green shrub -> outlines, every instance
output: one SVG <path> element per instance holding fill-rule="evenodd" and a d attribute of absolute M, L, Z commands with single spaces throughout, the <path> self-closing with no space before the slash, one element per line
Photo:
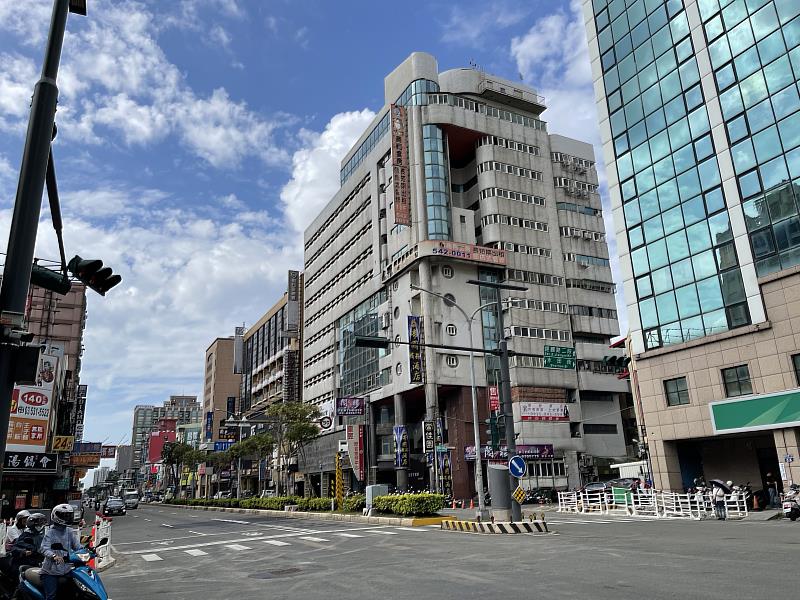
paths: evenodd
<path fill-rule="evenodd" d="M 444 496 L 440 494 L 420 493 L 418 494 L 396 494 L 381 496 L 374 499 L 373 508 L 378 512 L 395 514 L 405 516 L 423 516 L 435 514 L 444 507 Z"/>
<path fill-rule="evenodd" d="M 331 498 L 302 498 L 297 502 L 299 510 L 303 511 L 322 512 L 331 510 Z"/>
<path fill-rule="evenodd" d="M 344 499 L 344 510 L 348 512 L 361 512 L 365 508 L 366 504 L 366 495 L 353 495 Z"/>

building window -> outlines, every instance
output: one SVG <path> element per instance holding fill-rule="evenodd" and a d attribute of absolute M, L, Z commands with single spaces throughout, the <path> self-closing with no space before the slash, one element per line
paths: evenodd
<path fill-rule="evenodd" d="M 798 386 L 800 386 L 800 354 L 792 356 L 792 361 Z"/>
<path fill-rule="evenodd" d="M 444 301 L 446 306 L 451 307 L 456 305 L 456 299 L 454 295 L 450 293 L 448 293 L 444 295 Z"/>
<path fill-rule="evenodd" d="M 395 371 L 398 376 L 402 374 L 402 364 L 398 362 L 396 365 L 395 370 Z"/>
<path fill-rule="evenodd" d="M 588 435 L 595 434 L 608 434 L 612 435 L 617 434 L 617 424 L 592 424 L 584 423 L 583 428 L 584 434 Z"/>
<path fill-rule="evenodd" d="M 726 397 L 732 397 L 753 394 L 748 365 L 743 365 L 722 370 L 723 383 L 725 387 Z"/>
<path fill-rule="evenodd" d="M 451 336 L 455 336 L 457 334 L 457 330 L 456 326 L 452 324 L 448 324 L 446 327 L 446 333 Z"/>
<path fill-rule="evenodd" d="M 685 377 L 678 378 L 664 381 L 664 387 L 668 406 L 676 406 L 689 404 L 688 385 Z"/>
<path fill-rule="evenodd" d="M 400 311 L 399 307 L 395 307 L 394 310 L 394 319 L 399 319 L 400 315 Z"/>
<path fill-rule="evenodd" d="M 447 355 L 446 358 L 446 362 L 447 366 L 454 368 L 458 366 L 459 361 L 457 356 L 453 355 Z"/>
<path fill-rule="evenodd" d="M 448 265 L 442 265 L 441 269 L 442 275 L 446 278 L 452 278 L 454 274 L 454 272 L 452 266 Z"/>
<path fill-rule="evenodd" d="M 394 455 L 394 443 L 393 436 L 389 435 L 383 435 L 379 437 L 380 448 L 379 453 L 382 456 L 390 456 Z"/>
<path fill-rule="evenodd" d="M 546 461 L 534 461 L 528 462 L 529 477 L 533 478 L 546 477 L 565 477 L 567 474 L 566 466 L 563 460 L 550 460 Z"/>

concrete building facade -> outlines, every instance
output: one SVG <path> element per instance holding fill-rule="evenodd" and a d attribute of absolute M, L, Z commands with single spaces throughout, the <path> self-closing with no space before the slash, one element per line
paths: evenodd
<path fill-rule="evenodd" d="M 198 422 L 202 421 L 202 406 L 197 400 L 197 396 L 172 395 L 162 406 L 144 405 L 137 405 L 134 409 L 131 442 L 133 449 L 133 469 L 140 470 L 148 461 L 148 446 L 151 432 L 156 431 L 158 422 L 163 419 L 174 419 L 178 425 Z"/>
<path fill-rule="evenodd" d="M 798 206 L 800 167 L 798 82 L 800 78 L 800 3 L 775 0 L 742 3 L 728 0 L 689 0 L 674 2 L 584 0 L 583 7 L 621 266 L 644 435 L 651 454 L 657 487 L 676 490 L 691 486 L 695 477 L 731 479 L 763 487 L 770 473 L 788 483 L 799 478 L 798 456 L 800 333 L 798 257 L 800 253 Z"/>
<path fill-rule="evenodd" d="M 235 339 L 231 337 L 215 339 L 206 350 L 205 359 L 204 391 L 202 408 L 203 422 L 201 441 L 207 449 L 213 449 L 213 444 L 220 441 L 226 441 L 235 439 L 235 431 L 231 432 L 221 426 L 221 422 L 236 412 L 237 402 L 241 381 L 241 374 L 235 372 L 234 361 Z"/>
<path fill-rule="evenodd" d="M 491 288 L 469 284 L 470 280 L 514 283 L 528 290 L 502 294 L 505 331 L 510 347 L 529 356 L 515 356 L 510 364 L 518 449 L 531 463 L 529 487 L 572 487 L 596 476 L 598 463 L 628 454 L 621 423 L 621 398 L 629 389 L 602 362 L 612 337 L 619 332 L 592 146 L 548 132 L 542 117 L 546 102 L 528 87 L 469 68 L 440 72 L 433 56 L 416 52 L 385 78 L 385 105 L 342 161 L 341 188 L 305 232 L 305 269 L 303 398 L 333 415 L 336 398 L 365 398 L 366 417 L 342 417 L 306 451 L 300 467 L 310 493 L 327 494 L 334 455 L 348 423 L 352 458 L 354 437 L 365 457 L 352 459 L 353 488 L 374 481 L 418 489 L 434 485 L 461 498 L 474 494 L 474 466 L 469 355 L 464 351 L 392 345 L 386 350 L 356 346 L 355 336 L 379 336 L 394 341 L 494 349 L 498 338 L 496 298 Z M 487 391 L 496 386 L 498 363 L 477 353 L 475 363 L 481 421 L 489 417 Z M 545 345 L 577 351 L 576 368 L 544 369 Z M 423 453 L 425 421 L 434 424 L 442 453 Z M 493 452 L 483 440 L 481 453 L 488 458 L 502 460 L 502 449 Z M 476 317 L 469 324 L 462 312 Z"/>

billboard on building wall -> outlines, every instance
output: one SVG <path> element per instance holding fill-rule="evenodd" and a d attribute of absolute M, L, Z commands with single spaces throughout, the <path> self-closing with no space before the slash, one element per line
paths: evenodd
<path fill-rule="evenodd" d="M 393 168 L 393 199 L 395 224 L 410 226 L 411 222 L 410 177 L 409 172 L 407 111 L 404 106 L 392 104 L 390 108 L 391 114 L 391 131 L 392 139 L 391 144 Z"/>
<path fill-rule="evenodd" d="M 297 337 L 299 331 L 300 319 L 300 275 L 299 271 L 291 270 L 288 273 L 287 296 L 286 312 L 285 331 L 287 337 Z"/>
<path fill-rule="evenodd" d="M 336 416 L 359 416 L 365 414 L 365 399 L 360 397 L 341 397 L 336 399 Z"/>
<path fill-rule="evenodd" d="M 410 453 L 408 431 L 406 426 L 393 426 L 395 449 L 395 468 L 409 468 L 409 463 Z"/>
<path fill-rule="evenodd" d="M 284 371 L 283 388 L 284 402 L 298 402 L 301 400 L 300 395 L 300 387 L 299 383 L 300 377 L 299 352 L 296 350 L 287 350 L 284 354 L 284 358 L 283 367 Z"/>
<path fill-rule="evenodd" d="M 356 477 L 359 481 L 363 481 L 365 476 L 364 443 L 364 426 L 360 424 L 355 425 L 348 425 L 346 429 L 346 436 L 349 458 L 351 467 Z"/>
<path fill-rule="evenodd" d="M 81 442 L 83 432 L 85 408 L 88 386 L 86 385 L 78 385 L 77 389 L 75 415 L 76 413 L 75 442 Z"/>
<path fill-rule="evenodd" d="M 569 422 L 570 418 L 569 408 L 566 403 L 532 402 L 520 402 L 521 421 L 552 421 Z"/>

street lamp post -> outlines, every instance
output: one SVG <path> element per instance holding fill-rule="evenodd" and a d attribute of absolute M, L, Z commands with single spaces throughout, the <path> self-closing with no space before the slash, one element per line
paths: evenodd
<path fill-rule="evenodd" d="M 474 357 L 474 350 L 469 350 L 471 396 L 473 420 L 473 433 L 476 456 L 475 461 L 475 484 L 478 497 L 478 514 L 481 520 L 488 519 L 488 512 L 486 508 L 485 500 L 479 427 L 479 419 L 475 378 Z M 493 303 L 478 307 L 471 315 L 467 315 L 466 311 L 454 301 L 441 294 L 412 284 L 410 288 L 438 297 L 444 301 L 446 305 L 455 307 L 463 316 L 466 322 L 471 348 L 473 344 L 472 324 L 477 313 L 486 308 L 493 305 Z"/>
<path fill-rule="evenodd" d="M 501 373 L 500 386 L 500 393 L 504 417 L 507 452 L 510 459 L 516 454 L 516 441 L 511 394 L 509 362 L 509 351 L 505 337 L 502 301 L 500 294 L 501 289 L 516 291 L 528 291 L 525 287 L 502 283 L 476 280 L 467 280 L 469 284 L 493 288 L 497 291 L 496 302 L 497 307 L 498 343 L 500 354 L 500 369 Z M 522 520 L 521 505 L 511 497 L 510 501 L 512 522 Z M 519 486 L 518 479 L 509 472 L 510 494 Z"/>

